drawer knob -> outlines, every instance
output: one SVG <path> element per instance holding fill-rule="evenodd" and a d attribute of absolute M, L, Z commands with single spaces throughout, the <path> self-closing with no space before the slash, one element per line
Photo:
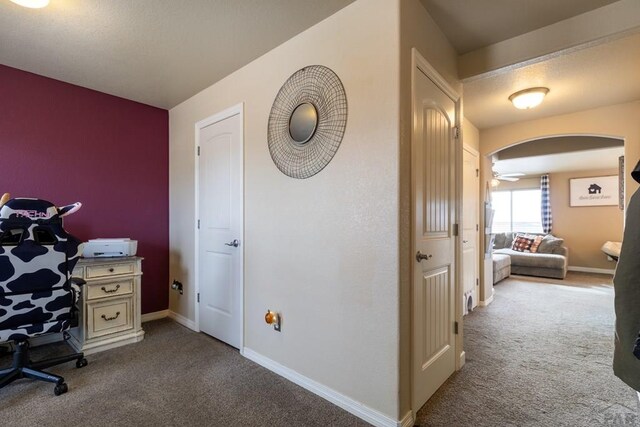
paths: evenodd
<path fill-rule="evenodd" d="M 101 287 L 101 289 L 103 292 L 108 294 L 113 293 L 118 291 L 120 287 L 119 283 L 114 289 L 109 289 L 111 290 L 106 289 L 106 287 Z"/>
<path fill-rule="evenodd" d="M 116 312 L 115 316 L 107 318 L 106 315 L 103 314 L 101 317 L 106 321 L 110 321 L 114 320 L 118 318 L 120 314 L 120 312 Z"/>
<path fill-rule="evenodd" d="M 115 270 L 112 266 L 108 271 L 112 273 L 115 271 Z"/>

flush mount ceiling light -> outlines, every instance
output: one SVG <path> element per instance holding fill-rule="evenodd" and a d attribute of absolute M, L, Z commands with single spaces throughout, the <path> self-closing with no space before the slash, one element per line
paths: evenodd
<path fill-rule="evenodd" d="M 49 4 L 50 0 L 11 0 L 12 2 L 21 6 L 34 9 L 43 8 L 47 6 Z"/>
<path fill-rule="evenodd" d="M 509 96 L 509 99 L 517 109 L 530 109 L 535 107 L 539 105 L 543 100 L 546 95 L 549 91 L 549 89 L 545 87 L 536 87 L 519 91 Z"/>

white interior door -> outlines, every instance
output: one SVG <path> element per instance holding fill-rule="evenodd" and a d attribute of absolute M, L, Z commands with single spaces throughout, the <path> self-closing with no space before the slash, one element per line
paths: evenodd
<path fill-rule="evenodd" d="M 242 200 L 242 122 L 240 114 L 234 115 L 199 129 L 198 216 L 199 221 L 198 278 L 199 306 L 199 330 L 240 349 L 242 333 L 242 227 L 243 223 Z"/>
<path fill-rule="evenodd" d="M 454 234 L 455 212 L 455 102 L 417 68 L 415 75 L 413 101 L 414 122 L 412 140 L 412 167 L 414 198 L 414 272 L 412 298 L 412 401 L 414 412 L 419 409 L 455 370 L 455 238 Z"/>
<path fill-rule="evenodd" d="M 478 153 L 471 150 L 465 147 L 463 151 L 463 180 L 462 219 L 462 263 L 463 291 L 465 294 L 470 293 L 472 297 L 472 304 L 471 308 L 475 308 L 478 303 L 479 291 L 479 266 L 478 243 L 479 217 L 479 160 Z"/>

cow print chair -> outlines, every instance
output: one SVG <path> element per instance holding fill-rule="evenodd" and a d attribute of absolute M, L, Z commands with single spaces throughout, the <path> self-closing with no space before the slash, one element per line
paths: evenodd
<path fill-rule="evenodd" d="M 77 304 L 81 287 L 86 282 L 71 277 L 71 273 L 80 256 L 82 248 L 79 241 L 63 229 L 62 217 L 80 209 L 80 203 L 59 208 L 47 201 L 36 199 L 17 198 L 8 200 L 0 209 L 0 342 L 12 342 L 16 345 L 11 368 L 0 370 L 0 389 L 19 378 L 27 378 L 55 383 L 54 392 L 56 396 L 65 393 L 69 389 L 63 378 L 40 370 L 75 360 L 78 369 L 88 363 L 81 352 L 33 363 L 29 355 L 29 338 L 45 334 L 62 332 L 65 339 L 70 338 L 66 331 L 78 324 Z"/>

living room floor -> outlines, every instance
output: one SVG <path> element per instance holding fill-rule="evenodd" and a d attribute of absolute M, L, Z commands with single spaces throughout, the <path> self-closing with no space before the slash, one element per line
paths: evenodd
<path fill-rule="evenodd" d="M 476 309 L 464 319 L 466 364 L 462 370 L 453 375 L 419 411 L 416 424 L 422 426 L 502 426 L 506 425 L 529 426 L 563 426 L 640 425 L 640 409 L 636 393 L 613 375 L 612 368 L 614 325 L 612 276 L 570 272 L 565 280 L 513 276 L 496 284 L 494 300 L 488 307 Z"/>

